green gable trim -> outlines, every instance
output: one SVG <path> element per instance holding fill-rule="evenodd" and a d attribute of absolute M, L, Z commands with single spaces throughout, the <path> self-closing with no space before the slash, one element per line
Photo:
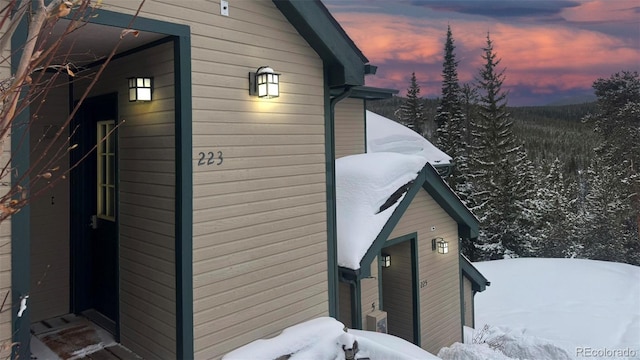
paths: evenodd
<path fill-rule="evenodd" d="M 439 175 L 435 168 L 429 164 L 426 164 L 417 177 L 407 193 L 361 260 L 360 267 L 357 271 L 341 268 L 341 272 L 353 274 L 359 278 L 370 277 L 370 265 L 373 260 L 378 254 L 380 249 L 385 246 L 386 240 L 420 189 L 423 188 L 458 224 L 459 232 L 459 236 L 473 237 L 477 237 L 478 233 L 479 223 L 477 219 L 453 192 Z"/>
<path fill-rule="evenodd" d="M 135 20 L 132 27 L 138 30 L 160 33 L 170 36 L 174 43 L 174 76 L 175 98 L 175 159 L 176 172 L 175 237 L 176 304 L 176 357 L 185 359 L 193 358 L 194 350 L 193 319 L 193 284 L 192 261 L 193 254 L 192 237 L 193 211 L 191 150 L 192 148 L 191 60 L 190 27 L 158 20 L 144 18 L 139 16 Z M 90 23 L 124 28 L 128 27 L 133 16 L 111 11 L 99 9 L 96 17 L 90 19 Z"/>
<path fill-rule="evenodd" d="M 460 237 L 467 237 L 474 238 L 478 236 L 479 228 L 479 221 L 467 207 L 463 204 L 459 198 L 444 181 L 435 169 L 435 168 L 428 164 L 425 168 L 425 174 L 426 178 L 423 187 L 429 194 L 458 224 Z"/>
<path fill-rule="evenodd" d="M 461 254 L 459 262 L 460 263 L 461 275 L 467 277 L 471 282 L 473 291 L 477 292 L 481 292 L 485 290 L 486 286 L 490 286 L 490 282 L 479 272 L 465 256 Z"/>
<path fill-rule="evenodd" d="M 419 172 L 417 177 L 403 198 L 370 247 L 363 257 L 360 263 L 360 270 L 358 274 L 359 278 L 371 277 L 370 266 L 375 257 L 380 253 L 380 249 L 384 247 L 387 240 L 394 228 L 406 211 L 414 198 L 420 190 L 425 179 L 425 171 L 424 168 Z"/>
<path fill-rule="evenodd" d="M 27 309 L 20 318 L 17 315 L 21 299 L 30 294 L 30 207 L 28 203 L 17 213 L 10 217 L 11 225 L 11 299 L 12 341 L 19 345 L 12 348 L 11 359 L 30 359 L 30 315 L 29 304 L 27 299 Z M 13 174 L 25 174 L 30 164 L 30 126 L 28 126 L 30 119 L 30 110 L 29 105 L 17 115 L 12 125 L 10 141 L 11 147 L 12 165 L 15 171 L 11 171 L 11 186 L 22 185 L 28 189 L 29 178 L 25 178 L 20 183 Z M 11 38 L 11 47 L 13 51 L 11 55 L 11 72 L 15 75 L 22 53 L 22 48 L 26 42 L 28 34 L 27 19 L 29 14 L 25 14 Z M 22 95 L 27 91 L 23 88 Z"/>
<path fill-rule="evenodd" d="M 322 3 L 318 0 L 305 1 L 283 0 L 272 0 L 276 6 L 296 29 L 299 33 L 319 55 L 329 69 L 329 87 L 364 85 L 365 69 L 364 65 L 369 61 L 362 54 Z"/>

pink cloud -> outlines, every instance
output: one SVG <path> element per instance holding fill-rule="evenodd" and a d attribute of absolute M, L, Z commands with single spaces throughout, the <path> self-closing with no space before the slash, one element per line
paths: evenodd
<path fill-rule="evenodd" d="M 455 41 L 460 82 L 472 82 L 483 62 L 481 58 L 486 41 L 486 32 L 490 31 L 498 57 L 502 59 L 500 66 L 507 68 L 505 86 L 523 86 L 531 88 L 532 92 L 545 93 L 554 90 L 589 89 L 594 80 L 624 69 L 637 70 L 640 50 L 637 45 L 604 33 L 573 27 L 568 23 L 550 23 L 543 25 L 527 22 L 511 24 L 482 20 L 425 19 L 378 13 L 341 12 L 334 14 L 349 35 L 373 64 L 379 66 L 378 75 L 367 79 L 367 85 L 397 88 L 404 92 L 411 72 L 415 71 L 423 89 L 423 94 L 439 94 L 444 43 L 447 24 L 451 25 Z M 630 9 L 631 0 L 588 2 L 578 7 L 565 9 L 562 15 L 573 21 L 601 20 L 617 16 L 624 20 L 637 15 Z M 634 28 L 637 32 L 637 21 Z"/>

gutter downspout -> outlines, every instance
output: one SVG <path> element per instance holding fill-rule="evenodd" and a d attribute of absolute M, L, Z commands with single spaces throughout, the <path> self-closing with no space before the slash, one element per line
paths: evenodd
<path fill-rule="evenodd" d="M 329 303 L 330 305 L 329 313 L 336 318 L 339 316 L 339 293 L 337 255 L 337 232 L 336 203 L 335 170 L 335 134 L 334 130 L 335 118 L 335 107 L 337 103 L 350 95 L 352 91 L 353 86 L 347 85 L 343 88 L 343 92 L 336 96 L 330 98 L 329 105 L 329 126 L 330 130 L 325 134 L 325 138 L 330 142 L 329 153 L 329 158 L 325 160 L 328 167 L 327 170 L 334 177 L 326 179 L 332 183 L 328 185 L 327 203 L 333 206 L 333 211 L 328 212 L 333 218 L 327 220 L 328 224 L 333 224 L 334 228 L 330 235 L 328 250 L 329 266 L 329 288 Z M 325 87 L 326 94 L 329 94 L 329 88 Z M 332 302 L 335 306 L 331 306 Z"/>
<path fill-rule="evenodd" d="M 346 85 L 342 93 L 330 99 L 331 115 L 332 121 L 336 120 L 335 119 L 335 107 L 337 104 L 339 102 L 350 95 L 352 91 L 354 86 L 352 86 Z"/>

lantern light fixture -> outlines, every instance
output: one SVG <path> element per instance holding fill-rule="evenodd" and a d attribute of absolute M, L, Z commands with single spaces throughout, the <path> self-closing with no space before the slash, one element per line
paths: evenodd
<path fill-rule="evenodd" d="M 132 77 L 128 78 L 129 96 L 129 102 L 142 101 L 152 101 L 152 90 L 153 77 Z"/>
<path fill-rule="evenodd" d="M 389 268 L 391 264 L 391 256 L 387 254 L 381 254 L 381 259 L 380 257 L 381 265 L 384 268 Z"/>
<path fill-rule="evenodd" d="M 272 98 L 279 97 L 279 78 L 280 74 L 275 72 L 270 66 L 261 66 L 254 72 L 249 72 L 249 94 L 253 96 L 257 96 L 261 98 Z"/>
<path fill-rule="evenodd" d="M 447 254 L 448 252 L 448 241 L 445 241 L 443 238 L 440 237 L 432 239 L 432 249 L 434 252 L 436 249 L 439 254 Z"/>

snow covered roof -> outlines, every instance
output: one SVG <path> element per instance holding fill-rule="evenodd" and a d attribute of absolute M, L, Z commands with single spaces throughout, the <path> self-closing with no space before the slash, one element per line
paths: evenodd
<path fill-rule="evenodd" d="M 393 152 L 402 154 L 422 156 L 428 162 L 434 166 L 443 165 L 449 165 L 452 159 L 450 156 L 440 150 L 419 134 L 403 125 L 392 120 L 370 111 L 366 111 L 366 123 L 367 153 L 386 152 Z"/>
<path fill-rule="evenodd" d="M 373 153 L 348 156 L 336 160 L 336 190 L 338 257 L 338 265 L 344 267 L 355 270 L 359 269 L 361 260 L 391 216 L 402 199 L 404 194 L 392 205 L 380 212 L 380 208 L 395 192 L 416 178 L 426 162 L 423 156 L 407 155 L 389 152 L 387 153 Z"/>
<path fill-rule="evenodd" d="M 449 165 L 451 158 L 434 146 L 421 136 L 400 124 L 367 110 L 367 133 L 368 153 L 343 157 L 336 160 L 336 196 L 338 264 L 341 268 L 354 270 L 358 276 L 366 276 L 369 270 L 368 265 L 375 256 L 376 251 L 374 244 L 383 243 L 395 225 L 390 219 L 397 212 L 396 220 L 402 215 L 417 192 L 423 188 L 469 233 L 463 236 L 476 237 L 478 221 L 446 184 L 431 165 Z"/>

